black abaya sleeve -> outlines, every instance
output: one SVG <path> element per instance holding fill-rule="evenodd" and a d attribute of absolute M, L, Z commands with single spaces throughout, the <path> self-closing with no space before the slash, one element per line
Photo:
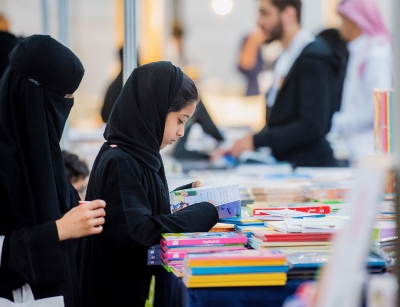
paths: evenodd
<path fill-rule="evenodd" d="M 155 204 L 150 204 L 145 189 L 139 176 L 132 164 L 125 160 L 113 161 L 108 169 L 107 178 L 102 195 L 107 204 L 104 231 L 106 235 L 122 249 L 138 248 L 149 247 L 159 242 L 161 233 L 180 232 L 198 232 L 207 231 L 213 227 L 218 221 L 218 212 L 212 204 L 206 202 L 193 205 L 183 209 L 176 213 L 172 214 L 155 214 L 154 211 Z M 168 209 L 163 212 L 169 211 L 169 205 L 170 204 L 156 204 L 166 206 Z"/>
<path fill-rule="evenodd" d="M 191 189 L 192 187 L 193 182 L 185 185 L 181 185 L 183 186 L 178 187 L 172 191 L 177 191 L 182 190 Z"/>
<path fill-rule="evenodd" d="M 14 290 L 27 283 L 31 285 L 37 285 L 62 281 L 65 277 L 64 267 L 60 264 L 64 263 L 62 245 L 59 239 L 55 221 L 44 224 L 14 231 L 10 234 L 5 236 L 1 257 L 0 270 L 0 288 L 3 290 Z"/>

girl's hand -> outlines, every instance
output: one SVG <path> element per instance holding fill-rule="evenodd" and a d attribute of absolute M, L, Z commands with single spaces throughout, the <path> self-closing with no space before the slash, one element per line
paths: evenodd
<path fill-rule="evenodd" d="M 192 183 L 192 188 L 197 188 L 203 186 L 203 184 L 199 181 L 198 180 Z"/>
<path fill-rule="evenodd" d="M 100 225 L 103 225 L 105 221 L 104 217 L 105 215 L 105 211 L 104 209 L 106 205 L 103 200 L 96 200 L 89 202 L 83 202 L 78 206 L 74 208 L 69 211 L 60 219 L 56 221 L 56 224 L 59 236 L 60 241 L 61 241 L 73 238 L 78 238 L 94 234 L 98 234 L 102 232 L 103 227 Z"/>

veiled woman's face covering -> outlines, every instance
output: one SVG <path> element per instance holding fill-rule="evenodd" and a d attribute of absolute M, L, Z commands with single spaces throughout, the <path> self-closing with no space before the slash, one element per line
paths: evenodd
<path fill-rule="evenodd" d="M 68 184 L 67 177 L 59 143 L 70 111 L 74 103 L 74 99 L 65 94 L 73 94 L 77 89 L 82 79 L 84 72 L 83 65 L 74 53 L 66 47 L 49 36 L 43 35 L 33 35 L 22 40 L 18 43 L 9 55 L 10 63 L 0 81 L 0 194 L 2 201 L 0 208 L 0 234 L 16 229 L 37 225 L 56 220 L 62 216 L 71 206 L 70 190 Z"/>

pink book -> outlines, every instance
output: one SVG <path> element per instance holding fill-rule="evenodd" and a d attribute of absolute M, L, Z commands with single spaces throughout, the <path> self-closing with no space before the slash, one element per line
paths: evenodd
<path fill-rule="evenodd" d="M 214 252 L 218 252 L 230 250 L 242 250 L 247 249 L 243 246 L 239 247 L 219 246 L 215 246 L 217 247 L 211 249 L 207 248 L 203 248 L 199 247 L 194 249 L 189 249 L 186 251 L 174 251 L 174 249 L 168 250 L 165 254 L 167 259 L 183 259 L 187 253 L 197 253 Z"/>
<path fill-rule="evenodd" d="M 162 234 L 161 244 L 165 246 L 171 247 L 175 246 L 212 245 L 235 244 L 247 244 L 247 236 L 237 232 L 201 232 L 197 233 L 168 233 Z"/>

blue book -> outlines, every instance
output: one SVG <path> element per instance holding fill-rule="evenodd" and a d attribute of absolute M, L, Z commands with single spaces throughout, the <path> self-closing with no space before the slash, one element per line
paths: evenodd
<path fill-rule="evenodd" d="M 252 217 L 247 218 L 245 217 L 235 217 L 231 218 L 221 218 L 220 217 L 219 222 L 224 223 L 239 225 L 264 225 L 264 221 L 259 220 Z"/>
<path fill-rule="evenodd" d="M 148 260 L 161 260 L 161 254 L 157 254 L 155 255 L 148 255 Z"/>
<path fill-rule="evenodd" d="M 234 225 L 234 227 L 236 230 L 244 234 L 249 238 L 251 237 L 254 231 L 257 231 L 270 230 L 270 228 L 265 226 L 266 225 L 239 225 L 238 224 Z"/>
<path fill-rule="evenodd" d="M 148 250 L 148 256 L 159 255 L 161 255 L 163 251 L 161 250 L 163 249 L 159 249 L 155 250 Z"/>
<path fill-rule="evenodd" d="M 234 266 L 232 267 L 190 267 L 191 275 L 200 275 L 223 274 L 237 274 L 244 273 L 242 274 L 249 273 L 265 273 L 288 272 L 288 266 Z"/>
<path fill-rule="evenodd" d="M 288 263 L 291 268 L 296 269 L 303 269 L 307 268 L 312 269 L 317 269 L 323 265 L 328 262 L 331 256 L 325 253 L 301 253 L 297 254 L 288 254 L 286 258 Z M 370 267 L 379 268 L 383 268 L 386 264 L 384 260 L 374 255 L 370 255 L 367 261 L 367 267 L 372 268 Z"/>

